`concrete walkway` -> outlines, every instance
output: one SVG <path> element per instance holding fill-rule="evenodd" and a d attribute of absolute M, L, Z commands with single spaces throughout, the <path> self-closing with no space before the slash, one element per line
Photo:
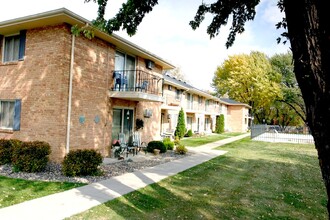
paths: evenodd
<path fill-rule="evenodd" d="M 190 156 L 160 165 L 131 173 L 127 173 L 123 175 L 110 178 L 110 179 L 73 189 L 63 192 L 28 201 L 8 207 L 0 209 L 0 219 L 8 220 L 13 219 L 31 219 L 38 220 L 63 219 L 84 211 L 108 201 L 116 198 L 151 184 L 205 162 L 220 155 L 226 154 L 226 151 L 216 150 L 211 150 L 214 148 L 243 138 L 249 136 L 249 133 L 235 137 L 229 138 L 194 148 L 188 148 L 195 153 L 191 156 Z"/>

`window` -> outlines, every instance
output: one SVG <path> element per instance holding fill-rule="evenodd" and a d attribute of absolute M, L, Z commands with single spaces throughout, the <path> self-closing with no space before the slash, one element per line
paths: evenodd
<path fill-rule="evenodd" d="M 25 51 L 25 45 L 26 35 L 26 31 L 21 31 L 19 35 L 5 36 L 4 38 L 3 62 L 10 62 L 14 61 L 23 60 L 24 59 Z"/>
<path fill-rule="evenodd" d="M 10 101 L 4 100 L 0 100 L 0 128 L 5 129 L 20 130 L 20 120 L 21 104 L 21 100 L 8 100 Z"/>
<path fill-rule="evenodd" d="M 202 104 L 202 97 L 200 96 L 198 96 L 198 103 L 201 104 Z"/>
<path fill-rule="evenodd" d="M 171 91 L 172 91 L 172 86 L 170 85 L 168 85 L 168 90 Z"/>
<path fill-rule="evenodd" d="M 210 104 L 210 100 L 206 100 L 205 103 L 205 111 L 208 111 L 208 108 Z"/>
<path fill-rule="evenodd" d="M 189 93 L 188 92 L 186 98 L 187 96 L 187 109 L 193 109 L 193 95 Z"/>
<path fill-rule="evenodd" d="M 181 94 L 181 90 L 177 89 L 176 90 L 176 97 L 175 95 L 176 100 L 180 100 Z"/>
<path fill-rule="evenodd" d="M 131 90 L 134 88 L 135 74 L 135 57 L 129 55 L 118 51 L 116 51 L 115 58 L 115 71 L 118 75 L 119 79 L 118 77 L 115 82 L 115 87 L 120 86 L 118 87 L 122 90 Z"/>

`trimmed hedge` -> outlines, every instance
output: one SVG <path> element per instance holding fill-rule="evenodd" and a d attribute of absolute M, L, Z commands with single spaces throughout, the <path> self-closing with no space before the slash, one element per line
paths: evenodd
<path fill-rule="evenodd" d="M 50 145 L 46 142 L 40 141 L 34 141 L 32 142 L 23 142 L 20 144 L 14 145 L 12 153 L 12 164 L 14 168 L 15 171 L 34 172 L 40 172 L 40 171 L 44 170 L 49 160 L 49 154 L 51 153 L 51 149 Z"/>
<path fill-rule="evenodd" d="M 8 164 L 12 162 L 12 154 L 14 146 L 18 146 L 21 145 L 22 142 L 18 140 L 12 139 L 0 139 L 0 165 Z"/>
<path fill-rule="evenodd" d="M 147 148 L 147 152 L 149 152 L 153 153 L 154 148 L 155 149 L 159 149 L 160 151 L 160 153 L 165 153 L 167 151 L 166 147 L 162 141 L 151 141 L 150 143 L 149 141 Z"/>
<path fill-rule="evenodd" d="M 100 164 L 101 164 L 103 160 L 102 155 L 95 150 L 91 149 L 85 149 L 83 150 L 74 150 L 69 152 L 65 157 L 62 164 L 62 171 L 65 176 L 80 176 L 97 175 L 101 172 L 98 168 Z"/>

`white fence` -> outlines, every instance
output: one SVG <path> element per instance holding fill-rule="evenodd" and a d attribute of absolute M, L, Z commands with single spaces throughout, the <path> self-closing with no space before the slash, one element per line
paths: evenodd
<path fill-rule="evenodd" d="M 312 135 L 308 134 L 302 134 L 282 133 L 280 132 L 275 129 L 271 129 L 266 125 L 257 125 L 252 127 L 251 132 L 251 139 L 259 141 L 273 142 L 292 143 L 314 144 L 314 140 Z"/>
<path fill-rule="evenodd" d="M 295 134 L 277 133 L 271 133 L 267 132 L 253 138 L 253 140 L 271 142 L 298 143 L 314 144 L 314 140 L 312 135 L 306 134 Z"/>

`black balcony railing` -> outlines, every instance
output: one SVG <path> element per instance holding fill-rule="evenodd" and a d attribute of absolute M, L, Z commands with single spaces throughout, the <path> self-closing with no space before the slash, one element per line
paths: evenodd
<path fill-rule="evenodd" d="M 141 70 L 115 70 L 113 73 L 113 87 L 110 89 L 113 91 L 120 91 L 125 92 L 129 91 L 134 92 L 141 92 L 158 95 L 161 95 L 161 90 L 162 86 L 161 81 L 162 78 L 156 75 L 145 72 Z"/>

